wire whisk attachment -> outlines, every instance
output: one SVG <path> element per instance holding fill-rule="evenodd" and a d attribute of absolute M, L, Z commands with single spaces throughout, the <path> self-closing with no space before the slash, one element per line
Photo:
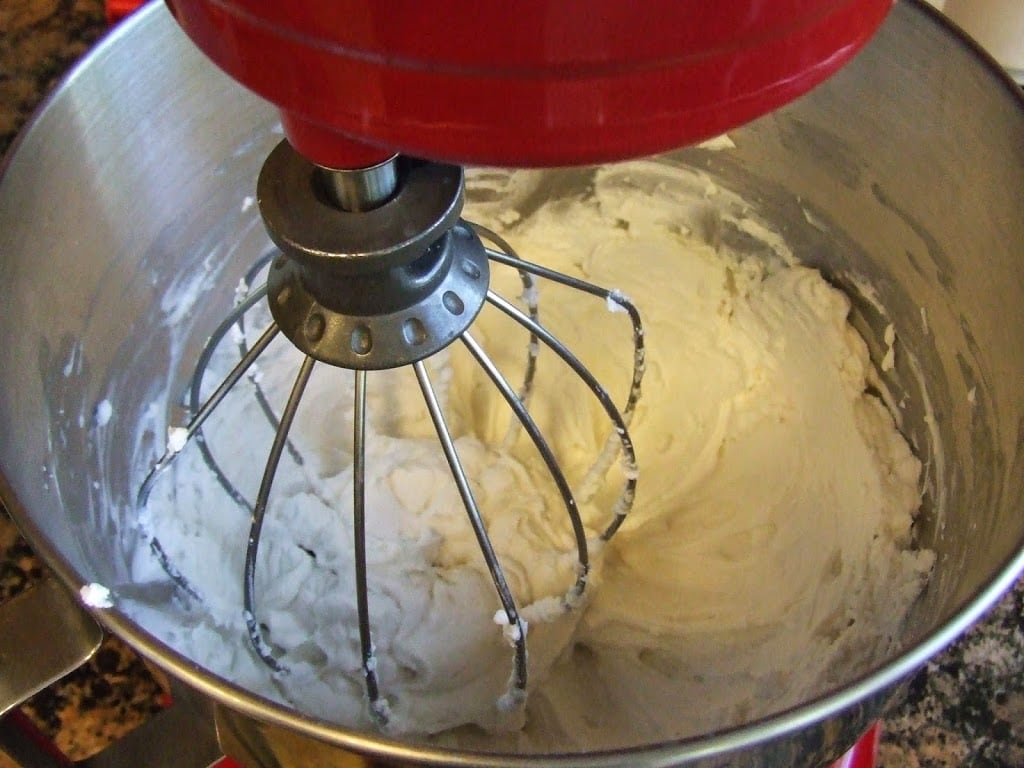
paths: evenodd
<path fill-rule="evenodd" d="M 496 552 L 427 360 L 450 346 L 462 346 L 498 392 L 511 413 L 505 448 L 525 435 L 558 492 L 575 547 L 574 577 L 563 593 L 533 602 L 531 615 L 547 621 L 584 604 L 592 567 L 590 545 L 579 507 L 592 501 L 617 460 L 624 479 L 597 540 L 608 541 L 619 529 L 634 503 L 639 472 L 629 427 L 639 399 L 645 366 L 644 333 L 639 311 L 623 294 L 520 258 L 500 234 L 461 220 L 464 181 L 459 167 L 395 158 L 395 188 L 390 196 L 376 194 L 373 208 L 340 200 L 325 220 L 322 173 L 283 143 L 268 157 L 259 181 L 260 208 L 272 240 L 281 248 L 252 267 L 244 282 L 247 286 L 265 271 L 266 283 L 242 295 L 201 351 L 188 393 L 189 423 L 175 431 L 163 456 L 154 464 L 138 490 L 137 505 L 144 509 L 156 482 L 188 443 L 194 442 L 226 495 L 250 517 L 242 577 L 244 618 L 252 650 L 275 674 L 289 673 L 259 620 L 256 580 L 260 543 L 281 458 L 287 453 L 300 465 L 304 459 L 288 438 L 314 368 L 320 363 L 351 371 L 353 399 L 351 448 L 353 561 L 362 675 L 371 718 L 380 728 L 387 728 L 392 714 L 380 682 L 370 606 L 367 555 L 367 391 L 378 371 L 407 366 L 412 369 L 426 410 L 501 606 L 494 617 L 514 651 L 507 690 L 496 698 L 500 710 L 516 710 L 526 701 L 528 624 Z M 254 391 L 274 435 L 257 493 L 252 501 L 230 479 L 203 436 L 204 424 L 232 389 L 249 373 L 279 332 L 304 354 L 287 399 L 278 414 L 254 377 Z M 582 361 L 543 324 L 539 295 L 544 282 L 555 283 L 602 302 L 630 320 L 633 351 L 629 389 L 621 408 Z M 542 354 L 570 371 L 584 386 L 609 424 L 609 438 L 574 489 L 549 441 L 531 412 Z M 486 304 L 526 340 L 522 378 L 514 385 L 473 333 L 473 322 Z M 201 397 L 215 353 L 234 338 L 239 361 L 204 401 Z M 202 600 L 201 594 L 175 566 L 155 536 L 149 546 L 169 577 L 191 598 Z M 491 290 L 491 269 L 515 270 L 523 290 L 518 304 Z M 253 312 L 268 305 L 273 319 L 252 344 L 246 342 Z M 409 237 L 410 220 L 420 228 Z"/>

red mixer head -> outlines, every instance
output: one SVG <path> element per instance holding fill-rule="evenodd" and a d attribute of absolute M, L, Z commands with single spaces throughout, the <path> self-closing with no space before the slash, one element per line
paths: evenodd
<path fill-rule="evenodd" d="M 653 153 L 708 138 L 765 113 L 801 95 L 841 67 L 863 46 L 884 18 L 893 0 L 534 0 L 468 2 L 404 0 L 166 0 L 187 34 L 226 72 L 280 107 L 289 141 L 308 159 L 331 168 L 369 166 L 397 152 L 438 160 L 519 166 L 546 166 L 600 162 Z"/>

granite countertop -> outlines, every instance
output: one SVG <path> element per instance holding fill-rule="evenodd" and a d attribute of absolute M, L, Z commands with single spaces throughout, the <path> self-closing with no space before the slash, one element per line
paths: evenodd
<path fill-rule="evenodd" d="M 948 768 L 952 766 L 1024 766 L 1024 579 L 991 612 L 958 643 L 919 672 L 911 682 L 908 701 L 885 721 L 879 764 L 887 768 Z M 33 698 L 22 711 L 69 756 L 79 760 L 97 751 L 148 718 L 166 703 L 162 678 L 115 638 L 106 638 L 100 650 L 87 665 Z M 30 113 L 71 64 L 101 36 L 106 28 L 102 0 L 0 0 L 0 156 L 4 153 Z M 40 577 L 44 570 L 5 513 L 0 513 L 0 603 Z M 0 753 L 0 768 L 13 764 Z"/>

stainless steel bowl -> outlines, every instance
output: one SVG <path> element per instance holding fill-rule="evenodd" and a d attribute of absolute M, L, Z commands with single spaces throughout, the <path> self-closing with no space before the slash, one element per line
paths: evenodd
<path fill-rule="evenodd" d="M 753 202 L 801 256 L 855 295 L 855 319 L 880 354 L 882 328 L 891 320 L 899 330 L 902 351 L 886 383 L 901 401 L 904 430 L 930 468 L 920 540 L 939 554 L 934 577 L 907 625 L 898 656 L 810 702 L 739 728 L 615 753 L 524 756 L 457 753 L 350 731 L 271 703 L 191 663 L 114 608 L 94 611 L 103 623 L 161 666 L 222 706 L 224 723 L 242 723 L 246 738 L 303 744 L 331 754 L 340 748 L 394 760 L 439 765 L 736 766 L 819 765 L 838 755 L 897 697 L 901 681 L 973 622 L 1024 570 L 1024 178 L 1024 102 L 1018 89 L 980 52 L 921 3 L 902 0 L 870 47 L 833 80 L 793 105 L 731 134 L 737 148 L 721 154 L 694 148 L 664 157 L 662 162 L 699 168 Z M 228 296 L 264 236 L 239 214 L 239 202 L 252 191 L 262 159 L 276 141 L 274 110 L 224 77 L 194 50 L 159 4 L 136 16 L 99 46 L 55 93 L 19 141 L 0 182 L 0 455 L 3 497 L 30 541 L 72 589 L 93 581 L 132 591 L 132 575 L 124 553 L 132 542 L 131 512 L 140 470 L 132 434 L 148 404 L 164 390 L 183 386 L 193 357 L 220 310 L 174 303 L 184 282 L 193 281 L 200 299 Z M 94 441 L 94 412 L 114 383 L 132 396 L 116 404 L 113 440 Z M 132 598 L 163 612 L 167 595 L 136 584 Z M 180 311 L 181 345 L 157 319 Z"/>

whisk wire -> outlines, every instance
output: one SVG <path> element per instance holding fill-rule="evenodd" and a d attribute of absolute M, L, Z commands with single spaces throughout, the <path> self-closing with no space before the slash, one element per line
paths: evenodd
<path fill-rule="evenodd" d="M 505 709 L 513 709 L 524 703 L 527 683 L 527 671 L 526 624 L 520 615 L 516 603 L 490 539 L 443 413 L 423 361 L 417 361 L 413 365 L 417 379 L 448 464 L 501 603 L 510 632 L 508 633 L 515 648 L 513 668 L 508 690 L 499 703 Z"/>
<path fill-rule="evenodd" d="M 243 280 L 238 289 L 238 298 L 239 304 L 248 298 L 247 286 L 252 285 L 259 275 L 279 253 L 276 249 L 272 249 L 256 260 L 246 273 Z M 253 374 L 251 378 L 254 398 L 271 427 L 276 431 L 278 424 L 277 417 L 261 385 L 259 376 Z M 247 343 L 245 321 L 245 313 L 238 315 L 237 326 L 240 333 L 237 345 L 240 356 L 244 356 L 248 350 Z M 290 440 L 286 444 L 286 448 L 291 458 L 297 465 L 302 466 L 304 462 L 302 455 Z M 265 296 L 268 289 L 265 281 L 255 291 Z M 204 451 L 204 458 L 209 463 L 214 458 Z M 220 471 L 218 466 L 214 471 Z"/>
<path fill-rule="evenodd" d="M 525 429 L 539 453 L 561 496 L 571 523 L 577 549 L 578 563 L 577 580 L 562 599 L 563 609 L 568 610 L 575 606 L 583 595 L 585 590 L 589 571 L 589 558 L 586 534 L 574 495 L 562 469 L 550 446 L 524 404 L 505 377 L 468 331 L 460 338 L 477 362 L 486 373 L 515 414 L 517 422 Z"/>
<path fill-rule="evenodd" d="M 192 414 L 199 414 L 202 408 L 202 386 L 213 355 L 232 327 L 241 326 L 245 316 L 267 293 L 265 283 L 244 297 L 213 332 L 202 349 L 191 382 L 189 394 L 189 409 Z M 213 455 L 204 437 L 200 422 L 193 431 L 198 447 L 205 462 L 214 474 L 218 482 L 234 502 L 251 514 L 253 507 L 228 478 Z M 240 360 L 245 360 L 250 350 L 243 342 L 239 345 Z M 249 365 L 242 374 L 249 370 Z"/>
<path fill-rule="evenodd" d="M 522 259 L 504 238 L 485 226 L 473 223 L 472 227 L 479 236 L 498 246 L 499 250 L 485 248 L 488 260 L 517 269 L 520 276 L 534 275 L 578 291 L 584 292 L 604 300 L 611 311 L 623 311 L 629 316 L 632 328 L 634 354 L 630 389 L 621 412 L 623 423 L 629 427 L 642 391 L 642 381 L 646 368 L 646 352 L 643 326 L 639 310 L 621 291 L 602 287 L 564 273 Z M 618 456 L 621 440 L 617 434 L 611 434 L 601 452 L 579 484 L 578 494 L 584 502 L 593 497 L 607 472 Z M 635 491 L 628 488 L 617 504 L 619 511 L 628 512 Z M 607 529 L 602 538 L 607 541 L 625 518 L 617 514 L 614 528 Z M 636 474 L 636 461 L 630 462 L 627 458 L 623 465 L 627 474 Z M 537 312 L 528 303 L 528 315 L 533 322 L 538 323 Z M 531 350 L 536 351 L 536 336 L 531 330 Z M 536 299 L 536 292 L 524 290 L 524 296 Z M 532 381 L 532 370 L 528 376 Z"/>
<path fill-rule="evenodd" d="M 369 614 L 366 551 L 365 496 L 365 466 L 366 444 L 365 438 L 366 408 L 366 371 L 356 370 L 354 374 L 353 445 L 353 525 L 355 584 L 362 664 L 370 713 L 379 727 L 385 727 L 389 719 L 388 703 L 380 694 L 376 671 L 377 663 L 371 633 Z"/>
<path fill-rule="evenodd" d="M 255 572 L 260 536 L 267 509 L 270 493 L 284 447 L 304 391 L 316 362 L 311 356 L 305 356 L 281 417 L 270 451 L 253 511 L 246 551 L 243 580 L 244 617 L 252 646 L 264 662 L 276 672 L 285 672 L 286 668 L 277 660 L 263 637 L 262 630 L 256 618 L 255 599 Z"/>
<path fill-rule="evenodd" d="M 544 344 L 558 355 L 583 381 L 596 398 L 613 424 L 616 437 L 622 449 L 624 473 L 626 477 L 623 490 L 613 512 L 613 520 L 601 535 L 602 540 L 609 540 L 618 529 L 631 509 L 634 501 L 638 475 L 634 445 L 624 418 L 606 390 L 583 363 L 563 344 L 544 327 L 534 322 L 518 308 L 492 291 L 487 292 L 487 301 L 536 335 Z"/>
<path fill-rule="evenodd" d="M 275 337 L 278 331 L 277 325 L 272 323 L 244 357 L 238 362 L 228 375 L 190 420 L 186 428 L 185 442 L 192 439 L 204 422 L 216 408 L 227 394 L 242 377 Z M 155 463 L 144 480 L 137 495 L 136 502 L 139 507 L 145 506 L 157 477 L 168 468 L 180 451 L 180 446 L 168 446 L 161 458 Z"/>
<path fill-rule="evenodd" d="M 525 366 L 523 380 L 516 397 L 524 406 L 528 406 L 532 396 L 537 367 L 537 360 L 539 352 L 539 343 L 537 337 L 531 333 L 528 340 Z M 524 270 L 517 270 L 523 290 L 520 298 L 526 307 L 527 312 L 530 318 L 539 323 L 539 292 L 532 274 Z M 507 450 L 513 445 L 518 435 L 521 424 L 518 420 L 512 420 L 506 433 L 502 446 Z"/>
<path fill-rule="evenodd" d="M 228 375 L 191 419 L 186 429 L 185 443 L 199 432 L 203 423 L 277 335 L 278 327 L 272 323 L 247 353 L 235 366 Z M 172 561 L 156 536 L 148 535 L 148 542 L 151 550 L 158 563 L 168 576 L 181 590 L 194 599 L 201 600 L 201 595 Z M 145 507 L 157 479 L 171 464 L 180 452 L 180 447 L 169 445 L 164 454 L 152 467 L 141 485 L 135 502 L 140 509 Z M 229 316 L 216 331 L 222 337 L 238 317 Z M 225 490 L 237 501 L 240 495 L 224 477 Z M 241 502 L 247 507 L 247 503 L 242 497 Z M 204 440 L 199 443 L 206 449 Z M 257 301 L 259 297 L 254 297 L 253 302 Z M 208 342 L 207 348 L 212 348 Z"/>

